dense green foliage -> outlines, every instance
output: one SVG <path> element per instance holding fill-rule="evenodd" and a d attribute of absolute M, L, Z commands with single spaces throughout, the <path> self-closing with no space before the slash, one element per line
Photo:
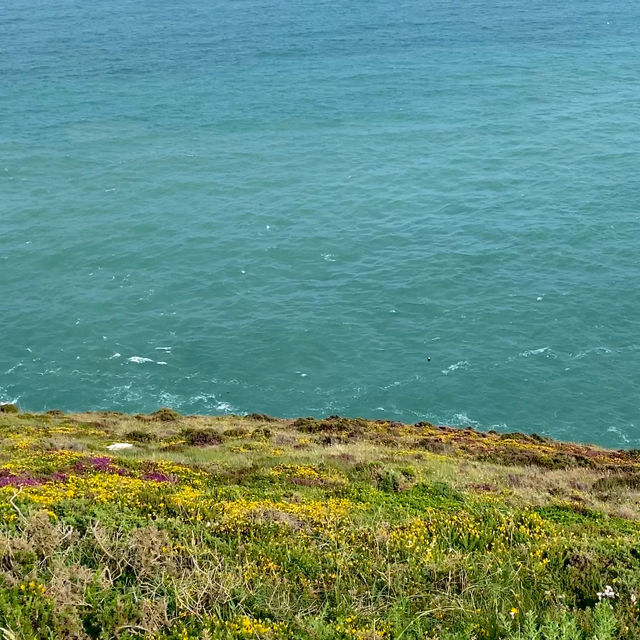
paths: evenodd
<path fill-rule="evenodd" d="M 284 421 L 257 414 L 244 417 L 187 417 L 165 410 L 148 416 L 0 413 L 0 624 L 5 640 L 67 638 L 205 638 L 396 639 L 481 640 L 605 640 L 638 638 L 638 586 L 640 581 L 637 454 L 551 442 L 534 436 L 486 434 L 465 430 L 337 418 Z M 107 446 L 120 440 L 135 446 L 109 452 Z"/>

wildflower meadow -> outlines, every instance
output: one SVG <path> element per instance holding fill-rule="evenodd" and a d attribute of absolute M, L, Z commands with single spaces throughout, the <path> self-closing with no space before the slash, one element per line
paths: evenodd
<path fill-rule="evenodd" d="M 259 414 L 244 416 L 182 416 L 169 409 L 138 416 L 109 412 L 66 415 L 56 411 L 40 414 L 22 413 L 11 405 L 0 407 L 0 636 L 3 640 L 148 638 L 174 640 L 217 639 L 386 640 L 607 640 L 640 638 L 637 597 L 640 584 L 640 483 L 638 451 L 609 451 L 592 446 L 561 443 L 534 435 L 486 433 L 431 425 L 341 418 L 282 420 Z"/>

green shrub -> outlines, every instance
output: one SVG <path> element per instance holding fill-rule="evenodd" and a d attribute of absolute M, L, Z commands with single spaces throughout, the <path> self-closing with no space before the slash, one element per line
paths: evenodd
<path fill-rule="evenodd" d="M 3 403 L 5 404 L 0 404 L 0 413 L 13 414 L 19 413 L 19 409 L 18 409 L 17 405 L 10 403 Z"/>

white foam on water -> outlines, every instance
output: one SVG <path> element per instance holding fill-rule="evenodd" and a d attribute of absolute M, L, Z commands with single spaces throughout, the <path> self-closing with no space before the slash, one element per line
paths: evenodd
<path fill-rule="evenodd" d="M 167 393 L 162 393 L 161 397 L 163 401 L 162 405 L 171 406 L 178 409 L 185 405 L 189 406 L 196 404 L 204 405 L 197 407 L 196 413 L 212 411 L 221 411 L 227 413 L 238 413 L 237 408 L 227 402 L 218 400 L 215 393 L 203 393 L 192 396 L 185 400 Z"/>
<path fill-rule="evenodd" d="M 630 442 L 629 438 L 625 435 L 625 433 L 620 430 L 616 427 L 615 426 L 611 426 L 606 430 L 609 432 L 614 433 L 621 438 L 624 443 L 628 443 Z"/>
<path fill-rule="evenodd" d="M 120 353 L 116 352 L 115 351 L 112 355 L 107 358 L 108 359 L 115 359 L 120 357 L 121 355 Z"/>
<path fill-rule="evenodd" d="M 128 362 L 135 363 L 141 363 L 154 362 L 152 359 L 144 357 L 138 356 L 133 356 L 129 358 L 128 357 Z"/>
<path fill-rule="evenodd" d="M 13 398 L 10 398 L 7 394 L 5 389 L 0 388 L 0 404 L 17 404 L 20 397 L 21 396 L 17 396 Z"/>
<path fill-rule="evenodd" d="M 9 374 L 16 370 L 18 368 L 23 366 L 23 363 L 21 362 L 17 363 L 17 364 L 10 368 L 5 371 L 5 374 Z"/>
<path fill-rule="evenodd" d="M 36 375 L 44 376 L 47 375 L 57 374 L 59 373 L 61 369 L 59 368 L 55 368 L 51 369 L 45 369 L 44 371 L 40 372 L 36 372 Z"/>
<path fill-rule="evenodd" d="M 109 389 L 108 394 L 105 398 L 105 403 L 113 404 L 115 402 L 135 402 L 140 403 L 143 399 L 143 395 L 139 387 L 133 388 L 133 383 L 129 382 L 128 384 L 116 386 Z"/>
<path fill-rule="evenodd" d="M 163 406 L 170 407 L 176 410 L 180 410 L 184 402 L 184 398 L 182 398 L 178 395 L 170 393 L 165 391 L 166 392 L 161 392 L 158 398 L 158 405 Z"/>
<path fill-rule="evenodd" d="M 519 352 L 519 356 L 524 357 L 529 357 L 534 355 L 543 354 L 543 353 L 547 354 L 546 357 L 557 358 L 556 354 L 554 354 L 549 346 L 536 349 L 526 350 L 520 353 Z"/>
<path fill-rule="evenodd" d="M 171 346 L 157 346 L 159 347 L 155 347 L 155 350 L 163 351 L 169 353 L 171 352 L 172 348 Z"/>
<path fill-rule="evenodd" d="M 470 363 L 466 360 L 462 360 L 455 363 L 449 366 L 448 368 L 441 371 L 442 375 L 447 375 L 459 369 L 463 369 L 468 368 Z"/>
<path fill-rule="evenodd" d="M 159 365 L 167 365 L 168 363 L 164 361 L 157 361 L 156 364 Z"/>
<path fill-rule="evenodd" d="M 217 401 L 217 397 L 214 393 L 206 394 L 202 393 L 191 397 L 187 400 L 192 403 L 199 402 L 203 402 L 209 405 L 210 401 Z"/>
<path fill-rule="evenodd" d="M 578 360 L 583 358 L 591 354 L 607 354 L 611 353 L 611 349 L 604 346 L 599 346 L 601 347 L 596 347 L 582 351 L 575 355 L 572 354 L 571 358 Z"/>
<path fill-rule="evenodd" d="M 456 426 L 472 426 L 477 427 L 480 423 L 472 419 L 465 413 L 457 413 L 453 415 Z"/>

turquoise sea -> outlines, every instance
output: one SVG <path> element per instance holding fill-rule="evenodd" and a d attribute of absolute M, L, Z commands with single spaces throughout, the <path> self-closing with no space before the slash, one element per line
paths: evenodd
<path fill-rule="evenodd" d="M 532 432 L 619 447 L 640 446 L 640 5 L 632 0 L 593 1 L 311 0 L 102 0 L 4 0 L 0 14 L 0 401 L 17 401 L 25 410 L 113 409 L 140 413 L 166 404 L 186 413 L 264 412 L 281 416 L 341 414 Z"/>

